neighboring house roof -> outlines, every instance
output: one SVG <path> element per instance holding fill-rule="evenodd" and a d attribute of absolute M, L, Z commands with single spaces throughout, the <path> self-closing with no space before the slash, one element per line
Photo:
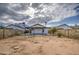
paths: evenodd
<path fill-rule="evenodd" d="M 57 26 L 57 28 L 62 29 L 73 29 L 71 27 L 66 24 L 62 24 L 62 25 Z"/>
<path fill-rule="evenodd" d="M 20 23 L 16 23 L 14 24 L 10 24 L 5 27 L 9 28 L 18 29 L 22 30 L 26 28 L 26 29 L 30 27 L 26 24 Z"/>
<path fill-rule="evenodd" d="M 79 25 L 77 25 L 73 27 L 76 29 L 79 29 Z"/>
<path fill-rule="evenodd" d="M 10 28 L 19 30 L 23 30 L 24 29 L 19 26 L 12 24 L 9 25 L 5 27 L 8 28 Z"/>

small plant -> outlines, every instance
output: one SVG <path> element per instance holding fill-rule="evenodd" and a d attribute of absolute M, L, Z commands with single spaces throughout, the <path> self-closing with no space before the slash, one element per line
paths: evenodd
<path fill-rule="evenodd" d="M 24 33 L 29 33 L 29 30 L 25 30 Z"/>
<path fill-rule="evenodd" d="M 60 33 L 57 33 L 57 36 L 60 37 L 62 36 L 62 33 L 58 32 Z"/>
<path fill-rule="evenodd" d="M 54 34 L 58 31 L 57 30 L 54 26 L 54 28 L 49 29 L 48 33 L 49 31 L 49 35 L 50 34 L 56 35 Z"/>
<path fill-rule="evenodd" d="M 56 28 L 52 28 L 51 31 L 53 35 L 57 32 L 57 29 Z"/>
<path fill-rule="evenodd" d="M 16 32 L 14 35 L 16 36 L 19 36 L 21 33 L 17 31 Z"/>
<path fill-rule="evenodd" d="M 70 36 L 68 37 L 74 39 L 79 39 L 79 33 L 75 33 Z"/>
<path fill-rule="evenodd" d="M 48 31 L 49 34 L 52 34 L 52 32 L 50 28 Z"/>

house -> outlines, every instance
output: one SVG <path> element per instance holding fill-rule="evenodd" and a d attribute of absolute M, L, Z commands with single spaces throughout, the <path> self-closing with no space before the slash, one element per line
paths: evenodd
<path fill-rule="evenodd" d="M 31 34 L 36 35 L 47 35 L 48 33 L 48 28 L 46 26 L 39 24 L 35 24 L 30 27 L 31 29 Z"/>
<path fill-rule="evenodd" d="M 73 29 L 71 27 L 66 24 L 63 24 L 56 27 L 59 29 Z"/>

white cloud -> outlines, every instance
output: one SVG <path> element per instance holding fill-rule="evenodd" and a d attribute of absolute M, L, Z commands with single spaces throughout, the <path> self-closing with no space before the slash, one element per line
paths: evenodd
<path fill-rule="evenodd" d="M 21 23 L 25 21 L 16 21 L 12 19 L 10 19 L 9 18 L 8 23 Z"/>
<path fill-rule="evenodd" d="M 41 7 L 44 8 L 40 11 L 43 16 L 44 14 L 45 18 L 47 16 L 52 17 L 52 20 L 58 20 L 56 19 L 60 20 L 58 19 L 62 20 L 64 18 L 76 15 L 76 11 L 74 9 L 75 6 L 76 8 L 77 4 L 56 4 L 46 5 L 42 4 Z"/>
<path fill-rule="evenodd" d="M 57 20 L 51 20 L 47 22 L 49 23 L 54 22 L 58 22 L 62 20 L 59 19 L 55 19 Z"/>
<path fill-rule="evenodd" d="M 32 18 L 43 17 L 41 16 L 45 17 L 49 17 L 47 16 L 52 17 L 52 19 L 56 20 L 55 19 L 57 20 L 58 19 L 62 20 L 61 19 L 72 16 L 76 15 L 76 10 L 75 12 L 74 7 L 75 7 L 79 4 L 73 4 L 75 3 L 69 4 L 64 3 L 62 4 L 61 4 L 56 3 L 58 4 L 54 3 L 50 4 L 52 3 L 48 4 L 40 4 L 39 7 L 43 9 L 39 10 L 41 9 L 36 9 L 32 7 L 31 8 L 32 4 L 31 2 L 29 6 L 28 5 L 28 10 L 26 7 L 26 11 L 18 11 L 17 13 L 28 15 L 30 15 Z M 15 4 L 11 6 L 14 7 L 19 4 Z M 35 13 L 39 12 L 37 16 Z M 26 4 L 26 6 L 27 6 L 27 5 Z M 38 7 L 37 6 L 37 8 L 38 8 Z"/>
<path fill-rule="evenodd" d="M 29 8 L 25 13 L 26 15 L 30 15 L 32 18 L 34 15 L 35 10 L 31 7 L 29 7 Z"/>
<path fill-rule="evenodd" d="M 61 3 L 58 4 L 58 3 L 49 3 L 49 4 L 46 4 L 44 3 L 44 4 L 38 4 L 38 6 L 37 7 L 35 6 L 34 8 L 32 7 L 32 3 L 30 3 L 29 5 L 25 4 L 22 6 L 18 4 L 9 4 L 8 9 L 10 9 L 11 11 L 15 12 L 17 15 L 21 14 L 21 15 L 27 16 L 27 15 L 31 16 L 31 18 L 28 19 L 26 22 L 31 21 L 32 20 L 33 21 L 36 18 L 38 19 L 38 18 L 41 18 L 41 17 L 48 17 L 53 19 L 50 19 L 49 22 L 50 20 L 53 20 L 53 22 L 57 22 L 67 17 L 70 17 L 71 16 L 77 15 L 76 10 L 73 9 L 78 5 L 79 5 L 79 4 L 75 4 L 75 3 L 73 3 L 71 4 L 71 3 L 69 4 L 69 3 L 63 3 L 62 5 Z M 18 23 L 17 22 L 21 21 L 22 23 L 23 19 L 22 19 L 22 21 L 20 20 L 18 21 L 14 19 L 7 19 L 7 18 L 9 18 L 9 16 L 4 16 L 4 18 L 8 20 L 8 22 Z M 19 16 L 15 18 L 23 18 L 21 16 Z M 39 20 L 40 20 L 40 23 L 42 20 L 39 19 L 37 22 L 39 22 Z M 21 9 L 20 11 L 19 9 Z M 17 7 L 19 7 L 17 8 Z M 14 9 L 14 8 L 16 8 Z M 17 9 L 15 10 L 15 9 Z M 18 10 L 16 11 L 16 10 Z M 22 9 L 23 8 L 23 9 Z M 33 19 L 33 20 L 32 19 Z"/>

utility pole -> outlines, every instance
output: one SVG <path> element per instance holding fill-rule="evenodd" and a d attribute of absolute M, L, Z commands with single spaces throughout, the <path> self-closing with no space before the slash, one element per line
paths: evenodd
<path fill-rule="evenodd" d="M 45 26 L 46 28 L 47 23 L 45 20 Z"/>
<path fill-rule="evenodd" d="M 47 22 L 45 20 L 45 27 L 46 29 Z"/>
<path fill-rule="evenodd" d="M 24 31 L 25 36 L 26 35 L 25 31 L 26 31 L 25 21 L 24 23 L 23 21 Z"/>
<path fill-rule="evenodd" d="M 77 32 L 78 27 L 76 23 L 75 26 L 75 32 Z"/>

